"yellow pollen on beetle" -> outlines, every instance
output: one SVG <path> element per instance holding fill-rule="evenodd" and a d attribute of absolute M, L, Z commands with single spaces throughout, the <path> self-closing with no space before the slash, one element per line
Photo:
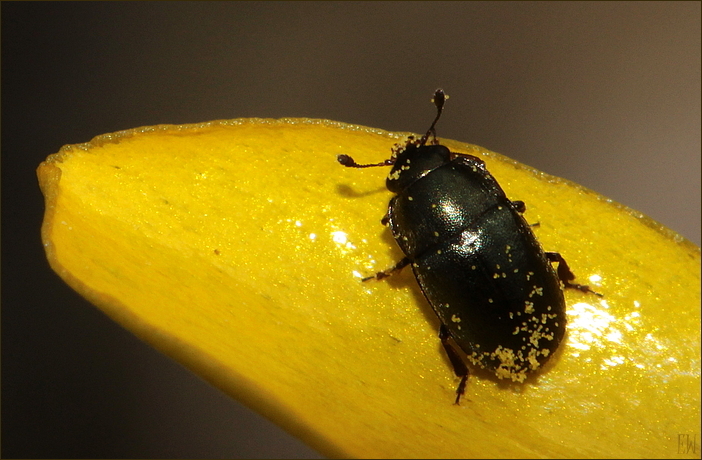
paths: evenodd
<path fill-rule="evenodd" d="M 532 314 L 534 311 L 534 303 L 529 301 L 525 301 L 525 308 L 524 312 L 527 314 Z"/>

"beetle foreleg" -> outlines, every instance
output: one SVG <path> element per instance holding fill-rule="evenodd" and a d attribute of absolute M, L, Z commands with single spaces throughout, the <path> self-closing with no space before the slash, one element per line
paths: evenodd
<path fill-rule="evenodd" d="M 362 279 L 362 281 L 367 281 L 372 279 L 381 280 L 390 276 L 393 272 L 399 271 L 410 263 L 410 260 L 406 257 L 405 257 L 392 267 L 383 271 L 379 272 L 375 275 L 368 277 Z"/>
<path fill-rule="evenodd" d="M 389 224 L 390 220 L 390 214 L 389 212 L 385 214 L 385 216 L 381 219 L 381 223 L 383 226 L 387 226 Z"/>

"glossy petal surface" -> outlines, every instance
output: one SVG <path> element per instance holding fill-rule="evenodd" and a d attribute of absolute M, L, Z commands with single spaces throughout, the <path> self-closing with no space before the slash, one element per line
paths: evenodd
<path fill-rule="evenodd" d="M 524 384 L 506 384 L 482 374 L 471 377 L 462 406 L 452 405 L 456 381 L 437 337 L 438 321 L 419 290 L 409 269 L 385 282 L 360 283 L 360 277 L 388 267 L 402 256 L 388 230 L 379 224 L 391 195 L 383 186 L 389 168 L 347 169 L 336 163 L 337 154 L 349 154 L 360 162 L 378 162 L 389 156 L 391 146 L 403 135 L 322 120 L 291 119 L 279 120 L 243 119 L 194 125 L 149 127 L 101 136 L 86 144 L 67 146 L 40 165 L 38 175 L 47 204 L 42 236 L 50 264 L 65 281 L 123 326 L 331 457 L 678 457 L 678 434 L 699 434 L 700 402 L 700 253 L 698 247 L 643 216 L 576 185 L 530 169 L 479 147 L 442 140 L 452 150 L 481 156 L 511 199 L 526 201 L 528 221 L 541 223 L 534 231 L 546 250 L 562 252 L 581 282 L 591 284 L 606 297 L 566 292 L 568 331 L 559 351 L 542 374 Z"/>

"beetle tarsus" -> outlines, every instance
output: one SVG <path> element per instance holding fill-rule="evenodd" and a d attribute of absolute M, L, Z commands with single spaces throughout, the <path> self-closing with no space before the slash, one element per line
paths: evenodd
<path fill-rule="evenodd" d="M 454 404 L 455 405 L 460 405 L 460 400 L 463 395 L 464 395 L 467 381 L 468 377 L 467 373 L 466 375 L 461 376 L 461 380 L 456 390 L 456 398 Z"/>
<path fill-rule="evenodd" d="M 386 278 L 392 275 L 393 273 L 401 270 L 410 263 L 410 259 L 405 257 L 392 267 L 383 271 L 379 272 L 372 276 L 367 277 L 362 279 L 363 282 L 368 281 L 372 279 L 381 280 Z"/>

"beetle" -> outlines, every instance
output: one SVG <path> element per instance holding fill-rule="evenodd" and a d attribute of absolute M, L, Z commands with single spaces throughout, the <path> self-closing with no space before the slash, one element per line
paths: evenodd
<path fill-rule="evenodd" d="M 469 375 L 468 363 L 491 372 L 498 378 L 521 382 L 544 365 L 557 349 L 565 334 L 566 320 L 563 288 L 571 288 L 599 295 L 585 285 L 573 283 L 575 276 L 562 256 L 555 252 L 544 252 L 523 215 L 526 209 L 524 202 L 509 200 L 496 180 L 487 170 L 484 161 L 476 156 L 452 152 L 437 140 L 435 128 L 448 96 L 439 88 L 432 98 L 438 111 L 428 131 L 420 139 L 410 136 L 404 145 L 395 145 L 389 159 L 375 164 L 358 164 L 349 155 L 339 155 L 336 160 L 343 166 L 357 168 L 393 166 L 386 180 L 386 188 L 395 194 L 390 200 L 387 213 L 380 223 L 388 226 L 405 257 L 392 267 L 362 280 L 382 279 L 410 265 L 424 295 L 441 322 L 439 337 L 460 382 L 456 390 L 455 404 L 459 404 Z"/>

